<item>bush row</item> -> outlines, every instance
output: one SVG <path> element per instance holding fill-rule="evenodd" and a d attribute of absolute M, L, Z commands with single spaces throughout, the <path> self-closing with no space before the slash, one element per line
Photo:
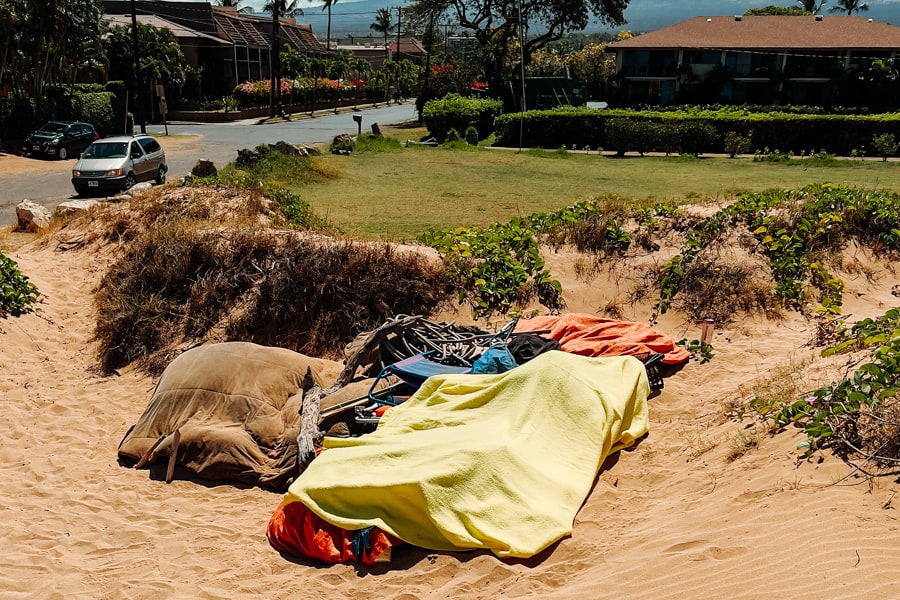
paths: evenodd
<path fill-rule="evenodd" d="M 306 77 L 294 79 L 282 79 L 280 83 L 281 97 L 284 104 L 305 103 L 334 101 L 359 97 L 367 97 L 368 93 L 366 82 L 362 80 L 338 80 Z M 242 83 L 235 87 L 232 94 L 238 109 L 258 108 L 268 106 L 271 98 L 271 80 L 256 80 Z"/>
<path fill-rule="evenodd" d="M 495 120 L 502 112 L 502 102 L 498 100 L 464 97 L 457 94 L 449 94 L 440 99 L 428 101 L 423 107 L 422 118 L 431 136 L 443 143 L 446 139 L 451 129 L 461 133 L 473 126 L 477 131 L 480 139 L 487 138 L 494 129 Z"/>
<path fill-rule="evenodd" d="M 777 150 L 794 153 L 823 150 L 833 154 L 846 156 L 856 151 L 877 154 L 872 141 L 876 135 L 893 134 L 900 139 L 900 114 L 892 113 L 873 115 L 831 115 L 771 113 L 750 113 L 744 110 L 700 110 L 663 112 L 574 108 L 504 114 L 494 119 L 495 145 L 514 146 L 519 144 L 520 122 L 524 146 L 550 148 L 602 148 L 623 151 L 672 151 L 693 153 L 724 152 L 726 133 L 734 131 L 751 139 L 749 151 Z"/>
<path fill-rule="evenodd" d="M 22 94 L 13 94 L 0 98 L 0 139 L 20 140 L 37 127 L 49 120 L 77 120 L 91 123 L 102 137 L 132 130 L 132 117 L 126 114 L 126 95 L 124 85 L 121 81 L 113 81 L 105 85 L 95 84 L 79 84 L 72 86 L 47 88 L 41 97 L 35 98 Z"/>

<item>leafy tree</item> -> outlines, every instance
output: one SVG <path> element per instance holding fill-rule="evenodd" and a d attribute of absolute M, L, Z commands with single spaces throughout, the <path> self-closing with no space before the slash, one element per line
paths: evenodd
<path fill-rule="evenodd" d="M 869 10 L 868 4 L 860 1 L 861 0 L 836 0 L 836 4 L 829 9 L 829 12 L 835 13 L 847 11 L 847 15 L 852 15 L 853 12 L 864 12 Z"/>
<path fill-rule="evenodd" d="M 525 32 L 537 32 L 527 36 L 521 52 L 527 65 L 536 51 L 561 38 L 568 33 L 585 29 L 592 17 L 609 26 L 622 25 L 625 21 L 623 13 L 630 0 L 520 0 L 516 2 L 509 0 L 494 2 L 490 0 L 411 0 L 408 11 L 412 17 L 421 21 L 439 17 L 452 20 L 464 31 L 471 32 L 480 50 L 479 60 L 485 77 L 491 89 L 506 96 L 507 101 L 513 101 L 508 84 L 519 68 L 519 16 Z"/>
<path fill-rule="evenodd" d="M 103 9 L 101 0 L 1 0 L 0 5 L 0 77 L 9 76 L 17 89 L 23 89 L 35 96 L 40 96 L 46 84 L 71 81 L 79 69 L 96 61 L 97 40 L 101 38 Z"/>
<path fill-rule="evenodd" d="M 615 74 L 616 67 L 615 58 L 609 55 L 605 44 L 588 44 L 578 51 L 571 54 L 566 58 L 566 62 L 571 66 L 573 72 L 585 86 L 589 96 L 593 98 L 601 98 L 605 96 L 608 83 Z"/>
<path fill-rule="evenodd" d="M 281 58 L 282 73 L 291 78 L 296 78 L 308 75 L 310 71 L 310 60 L 307 55 L 298 51 L 288 44 L 285 43 Z"/>
<path fill-rule="evenodd" d="M 157 83 L 180 89 L 185 79 L 187 62 L 171 30 L 138 23 L 137 32 L 141 71 L 147 84 Z M 130 26 L 117 26 L 112 28 L 103 40 L 103 49 L 109 58 L 109 75 L 111 79 L 122 79 L 126 84 L 127 89 L 131 89 L 135 82 L 132 35 Z"/>
<path fill-rule="evenodd" d="M 388 35 L 393 27 L 391 11 L 387 8 L 379 8 L 376 13 L 375 21 L 370 24 L 370 29 L 379 33 L 382 33 L 384 37 L 384 42 L 386 57 L 389 51 L 388 48 Z"/>
<path fill-rule="evenodd" d="M 810 14 L 807 11 L 795 8 L 770 5 L 760 8 L 748 9 L 744 14 L 746 16 L 801 16 Z"/>
<path fill-rule="evenodd" d="M 559 76 L 565 73 L 565 60 L 555 51 L 547 48 L 543 48 L 534 52 L 527 68 L 526 75 L 533 77 L 552 77 Z"/>

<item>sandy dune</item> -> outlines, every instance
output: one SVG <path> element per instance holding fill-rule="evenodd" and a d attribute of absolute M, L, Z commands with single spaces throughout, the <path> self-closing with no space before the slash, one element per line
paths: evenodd
<path fill-rule="evenodd" d="M 0 471 L 3 526 L 0 532 L 0 596 L 6 598 L 491 598 L 860 598 L 895 598 L 900 584 L 900 528 L 896 480 L 857 478 L 845 464 L 828 455 L 798 462 L 797 446 L 805 437 L 794 430 L 771 437 L 749 417 L 740 423 L 726 417 L 725 404 L 744 398 L 753 384 L 811 361 L 802 371 L 809 380 L 832 381 L 841 375 L 842 360 L 823 361 L 806 345 L 812 334 L 809 322 L 790 312 L 779 322 L 747 317 L 715 333 L 715 359 L 705 364 L 692 363 L 666 381 L 665 391 L 651 400 L 651 434 L 635 448 L 609 460 L 577 518 L 573 535 L 529 561 L 503 561 L 484 553 L 435 553 L 410 547 L 398 548 L 390 564 L 368 568 L 351 565 L 323 566 L 286 561 L 268 546 L 264 528 L 281 496 L 257 489 L 202 485 L 178 479 L 166 486 L 162 472 L 124 469 L 116 463 L 116 445 L 144 409 L 155 381 L 135 371 L 107 377 L 96 372 L 91 337 L 93 314 L 90 292 L 101 276 L 106 258 L 85 250 L 58 251 L 54 240 L 30 242 L 10 255 L 45 295 L 38 314 L 0 320 Z M 875 285 L 847 278 L 847 312 L 858 318 L 877 315 L 898 301 L 889 294 L 896 277 L 887 272 Z M 614 283 L 604 275 L 589 284 L 566 280 L 565 255 L 557 255 L 551 267 L 571 291 L 570 310 L 596 312 L 608 302 Z M 658 327 L 678 339 L 699 337 L 698 326 L 667 314 Z M 645 321 L 646 313 L 624 316 Z"/>

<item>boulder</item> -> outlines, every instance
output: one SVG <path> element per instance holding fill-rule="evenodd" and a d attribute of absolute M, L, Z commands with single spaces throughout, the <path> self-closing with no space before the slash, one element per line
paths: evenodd
<path fill-rule="evenodd" d="M 261 155 L 257 150 L 251 149 L 239 149 L 236 164 L 239 167 L 244 168 L 248 168 L 252 167 L 259 162 Z"/>
<path fill-rule="evenodd" d="M 274 144 L 268 144 L 268 149 L 290 156 L 307 156 L 305 150 L 298 146 L 293 145 L 283 141 L 279 141 Z"/>
<path fill-rule="evenodd" d="M 140 195 L 149 190 L 152 189 L 153 185 L 151 182 L 142 182 L 133 186 L 129 189 L 129 193 L 132 197 Z"/>
<path fill-rule="evenodd" d="M 25 199 L 16 206 L 17 223 L 20 230 L 30 232 L 36 232 L 49 227 L 52 215 L 49 209 L 30 200 Z"/>
<path fill-rule="evenodd" d="M 61 203 L 55 207 L 55 211 L 57 214 L 68 215 L 84 211 L 100 204 L 100 201 L 93 199 L 88 200 L 72 200 Z"/>
<path fill-rule="evenodd" d="M 217 169 L 212 161 L 205 158 L 201 158 L 196 163 L 191 172 L 193 176 L 202 178 L 216 176 L 217 174 Z"/>

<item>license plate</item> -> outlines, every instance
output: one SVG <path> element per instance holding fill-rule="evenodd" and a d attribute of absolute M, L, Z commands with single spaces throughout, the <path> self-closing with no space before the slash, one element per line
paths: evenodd
<path fill-rule="evenodd" d="M 88 187 L 98 187 L 98 182 L 96 181 L 89 181 L 88 183 Z"/>

